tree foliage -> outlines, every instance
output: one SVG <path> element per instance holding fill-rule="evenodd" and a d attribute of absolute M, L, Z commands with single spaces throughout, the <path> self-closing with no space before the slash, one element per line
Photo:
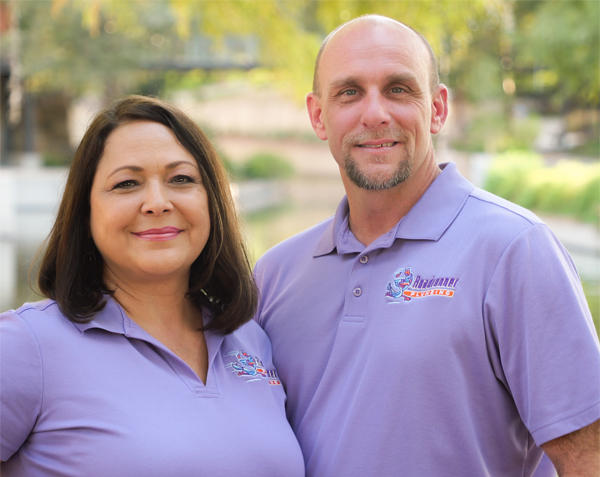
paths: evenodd
<path fill-rule="evenodd" d="M 148 40 L 154 31 L 164 31 L 173 21 L 151 1 L 144 7 L 138 2 L 73 2 L 62 0 L 53 2 L 19 2 L 13 8 L 18 8 L 22 41 L 21 58 L 27 89 L 33 92 L 49 90 L 65 91 L 74 96 L 89 90 L 118 94 L 123 91 L 134 89 L 149 77 L 149 72 L 140 68 L 140 60 L 151 51 L 152 44 Z"/>
<path fill-rule="evenodd" d="M 108 95 L 139 91 L 143 84 L 162 81 L 165 72 L 155 67 L 172 68 L 175 60 L 187 57 L 194 48 L 207 49 L 214 56 L 225 50 L 230 56 L 238 54 L 230 48 L 231 38 L 256 44 L 256 63 L 270 70 L 279 83 L 301 98 L 310 89 L 314 60 L 320 43 L 327 33 L 346 20 L 368 13 L 377 13 L 401 20 L 423 33 L 429 40 L 438 58 L 443 81 L 453 88 L 454 94 L 475 102 L 491 98 L 505 98 L 508 82 L 516 86 L 516 94 L 547 95 L 557 103 L 589 106 L 598 105 L 598 2 L 594 0 L 553 1 L 475 0 L 458 1 L 452 0 L 391 1 L 381 0 L 204 0 L 159 0 L 150 2 L 139 0 L 53 0 L 49 2 L 4 2 L 19 9 L 23 71 L 29 90 L 61 89 L 76 94 L 89 89 L 104 91 Z"/>
<path fill-rule="evenodd" d="M 600 89 L 600 29 L 597 24 L 600 17 L 600 2 L 593 0 L 573 0 L 569 1 L 518 2 L 519 28 L 515 35 L 515 42 L 519 48 L 516 63 L 522 72 L 521 77 L 524 90 L 532 94 L 549 94 L 557 104 L 598 105 Z"/>

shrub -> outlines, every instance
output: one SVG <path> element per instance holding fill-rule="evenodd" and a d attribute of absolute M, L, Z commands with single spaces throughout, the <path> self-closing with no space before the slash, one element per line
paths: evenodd
<path fill-rule="evenodd" d="M 228 173 L 231 180 L 236 180 L 240 179 L 243 175 L 244 171 L 242 166 L 230 160 L 228 156 L 224 155 L 222 152 L 218 151 L 222 162 Z"/>
<path fill-rule="evenodd" d="M 527 208 L 552 213 L 568 214 L 584 220 L 597 222 L 599 218 L 600 190 L 600 164 L 596 163 L 592 164 L 569 160 L 561 160 L 554 166 L 548 167 L 544 165 L 541 157 L 535 154 L 522 152 L 518 153 L 514 152 L 496 156 L 490 170 L 484 187 L 489 191 Z"/>
<path fill-rule="evenodd" d="M 66 167 L 70 166 L 71 160 L 67 154 L 62 155 L 50 153 L 48 153 L 43 156 L 43 162 L 44 166 L 49 167 Z"/>
<path fill-rule="evenodd" d="M 275 179 L 276 178 L 290 178 L 294 173 L 293 168 L 287 160 L 279 156 L 267 153 L 259 153 L 249 158 L 243 166 L 243 176 L 250 179 L 261 178 Z"/>
<path fill-rule="evenodd" d="M 528 183 L 528 178 L 531 172 L 540 170 L 543 166 L 542 158 L 538 155 L 530 152 L 520 151 L 512 151 L 495 157 L 488 173 L 485 186 L 485 189 L 511 201 L 516 201 L 517 196 L 524 194 L 526 188 Z"/>
<path fill-rule="evenodd" d="M 507 118 L 502 112 L 486 112 L 475 115 L 466 127 L 466 138 L 462 141 L 452 142 L 455 148 L 472 152 L 480 152 L 501 153 L 516 149 L 527 150 L 532 147 L 539 131 L 540 125 L 540 117 L 533 115 L 520 118 Z"/>

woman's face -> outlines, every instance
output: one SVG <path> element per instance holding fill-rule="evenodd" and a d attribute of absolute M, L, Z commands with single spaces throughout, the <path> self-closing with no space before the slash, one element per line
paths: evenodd
<path fill-rule="evenodd" d="M 172 130 L 158 123 L 147 121 L 137 121 L 120 126 L 108 138 L 92 184 L 90 224 L 92 237 L 105 262 L 105 276 L 113 277 L 122 282 L 152 282 L 176 279 L 187 281 L 191 265 L 206 245 L 210 231 L 210 223 L 207 194 L 203 184 L 196 160 L 177 140 Z"/>

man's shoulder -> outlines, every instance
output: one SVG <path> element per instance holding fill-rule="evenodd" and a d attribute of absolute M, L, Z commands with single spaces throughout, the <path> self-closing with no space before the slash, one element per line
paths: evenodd
<path fill-rule="evenodd" d="M 518 232 L 535 225 L 540 225 L 544 222 L 532 212 L 518 205 L 484 190 L 478 188 L 474 188 L 470 195 L 468 203 L 469 210 L 472 214 L 473 219 L 480 220 L 488 220 L 501 224 L 507 228 L 507 232 Z"/>
<path fill-rule="evenodd" d="M 276 265 L 274 264 L 282 265 L 287 262 L 292 261 L 296 261 L 305 257 L 312 257 L 319 242 L 332 224 L 334 217 L 332 216 L 323 221 L 287 239 L 276 245 L 266 252 L 257 262 L 257 268 L 262 267 Z"/>

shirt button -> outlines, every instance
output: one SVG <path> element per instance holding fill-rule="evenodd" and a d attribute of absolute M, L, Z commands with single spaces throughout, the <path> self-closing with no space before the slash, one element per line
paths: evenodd
<path fill-rule="evenodd" d="M 359 260 L 361 264 L 363 264 L 367 263 L 369 259 L 367 255 L 363 255 Z"/>
<path fill-rule="evenodd" d="M 361 288 L 357 287 L 353 290 L 353 293 L 356 298 L 357 297 L 361 296 L 362 292 Z"/>

